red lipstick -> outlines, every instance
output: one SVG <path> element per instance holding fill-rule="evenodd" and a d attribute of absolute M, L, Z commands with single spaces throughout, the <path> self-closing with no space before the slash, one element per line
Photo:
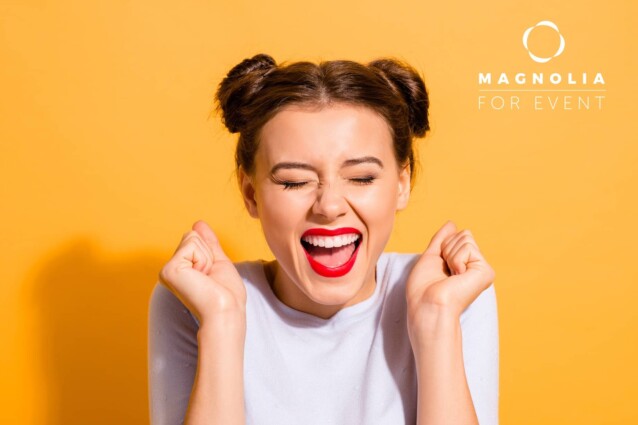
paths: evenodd
<path fill-rule="evenodd" d="M 361 240 L 361 232 L 354 228 L 340 228 L 336 229 L 314 228 L 303 232 L 302 239 L 307 236 L 337 236 L 345 234 L 356 234 L 360 236 L 359 240 L 355 242 L 355 249 L 347 262 L 337 267 L 329 267 L 320 263 L 313 258 L 305 247 L 303 248 L 311 268 L 318 274 L 325 277 L 335 278 L 343 276 L 349 272 L 353 267 L 356 261 L 357 256 Z"/>
<path fill-rule="evenodd" d="M 345 228 L 330 229 L 320 228 L 315 228 L 309 229 L 303 233 L 302 238 L 308 236 L 336 236 L 344 234 L 349 234 L 353 233 L 356 234 L 361 235 L 360 231 L 354 228 L 343 227 Z"/>

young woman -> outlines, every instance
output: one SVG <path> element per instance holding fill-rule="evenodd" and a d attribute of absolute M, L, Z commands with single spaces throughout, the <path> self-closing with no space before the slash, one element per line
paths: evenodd
<path fill-rule="evenodd" d="M 209 225 L 200 220 L 184 235 L 173 257 L 165 265 L 151 297 L 149 335 L 149 372 L 151 424 L 181 424 L 345 424 L 493 425 L 498 423 L 498 331 L 493 269 L 485 260 L 469 230 L 458 230 L 450 220 L 433 235 L 422 255 L 383 253 L 392 230 L 396 212 L 407 206 L 415 169 L 412 141 L 428 132 L 428 99 L 424 82 L 412 67 L 392 59 L 377 60 L 365 65 L 350 61 L 300 62 L 278 66 L 269 55 L 259 54 L 236 65 L 219 86 L 217 98 L 226 128 L 239 134 L 236 156 L 239 184 L 248 213 L 259 220 L 275 261 L 230 262 Z"/>

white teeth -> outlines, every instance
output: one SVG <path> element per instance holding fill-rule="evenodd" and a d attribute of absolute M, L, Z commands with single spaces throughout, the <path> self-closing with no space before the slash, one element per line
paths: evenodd
<path fill-rule="evenodd" d="M 307 236 L 303 238 L 303 241 L 315 246 L 330 248 L 344 246 L 352 243 L 359 239 L 359 234 L 346 234 L 332 237 L 320 236 Z"/>

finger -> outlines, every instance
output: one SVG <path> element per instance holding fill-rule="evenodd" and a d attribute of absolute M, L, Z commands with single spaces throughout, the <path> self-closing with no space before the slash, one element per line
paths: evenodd
<path fill-rule="evenodd" d="M 211 251 L 213 257 L 213 261 L 224 260 L 229 260 L 223 251 L 218 239 L 215 234 L 206 222 L 202 220 L 199 220 L 193 224 L 193 230 L 198 233 L 203 240 Z"/>
<path fill-rule="evenodd" d="M 451 277 L 449 279 L 455 279 L 455 288 L 454 293 L 457 294 L 458 298 L 463 309 L 467 308 L 482 292 L 490 286 L 493 279 L 491 275 L 487 271 L 468 268 L 467 271 L 462 274 Z"/>
<path fill-rule="evenodd" d="M 426 254 L 440 255 L 443 247 L 443 242 L 451 236 L 453 236 L 456 232 L 456 225 L 449 219 L 434 235 L 431 240 L 425 251 Z"/>
<path fill-rule="evenodd" d="M 448 236 L 442 243 L 441 248 L 441 257 L 445 258 L 449 257 L 453 247 L 463 236 L 462 232 L 458 232 Z"/>
<path fill-rule="evenodd" d="M 191 240 L 195 245 L 199 255 L 198 262 L 193 264 L 193 268 L 206 274 L 209 272 L 212 267 L 213 263 L 212 253 L 211 253 L 209 248 L 201 238 L 198 234 L 195 233 Z"/>
<path fill-rule="evenodd" d="M 452 255 L 448 260 L 449 266 L 453 274 L 462 274 L 466 272 L 470 263 L 483 260 L 483 259 L 475 245 L 469 242 L 463 242 L 461 246 Z"/>
<path fill-rule="evenodd" d="M 192 245 L 192 249 L 196 249 L 200 251 L 198 258 L 203 257 L 208 260 L 209 263 L 212 264 L 212 254 L 210 251 L 210 249 L 198 233 L 194 231 L 191 231 L 184 234 L 182 241 L 176 250 L 176 254 L 183 247 L 190 245 Z M 202 264 L 200 260 L 200 267 Z"/>
<path fill-rule="evenodd" d="M 450 254 L 450 258 L 457 256 L 461 251 L 465 249 L 466 245 L 472 247 L 474 256 L 483 259 L 482 255 L 476 244 L 472 240 L 462 239 L 458 243 L 454 248 Z"/>
<path fill-rule="evenodd" d="M 468 242 L 474 245 L 476 245 L 471 233 L 469 230 L 466 229 L 459 232 L 448 240 L 449 241 L 444 241 L 443 246 L 442 254 L 443 258 L 448 258 L 454 254 L 464 243 Z"/>
<path fill-rule="evenodd" d="M 206 267 L 207 263 L 211 264 L 210 256 L 210 252 L 207 256 L 208 249 L 202 241 L 198 241 L 199 236 L 193 232 L 193 234 L 188 236 L 182 243 L 178 249 L 172 261 L 176 261 L 182 264 L 180 268 L 188 267 L 203 272 Z"/>
<path fill-rule="evenodd" d="M 173 254 L 174 257 L 177 253 L 182 247 L 184 245 L 187 238 L 192 235 L 193 232 L 191 231 L 187 232 L 185 232 L 182 236 L 182 237 Z"/>
<path fill-rule="evenodd" d="M 168 286 L 173 288 L 176 283 L 179 287 L 179 278 L 186 270 L 194 270 L 194 265 L 202 262 L 203 258 L 199 252 L 198 254 L 199 249 L 197 249 L 195 244 L 189 241 L 183 241 L 172 258 L 165 264 L 160 273 L 160 279 Z"/>

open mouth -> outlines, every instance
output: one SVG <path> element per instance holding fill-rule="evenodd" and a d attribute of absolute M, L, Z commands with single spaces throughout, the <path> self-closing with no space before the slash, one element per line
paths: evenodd
<path fill-rule="evenodd" d="M 301 242 L 307 258 L 313 270 L 322 276 L 331 277 L 338 277 L 346 274 L 351 270 L 355 262 L 357 253 L 362 240 L 362 234 L 357 230 L 353 228 L 343 228 L 334 230 L 320 229 L 311 229 L 303 234 Z"/>

